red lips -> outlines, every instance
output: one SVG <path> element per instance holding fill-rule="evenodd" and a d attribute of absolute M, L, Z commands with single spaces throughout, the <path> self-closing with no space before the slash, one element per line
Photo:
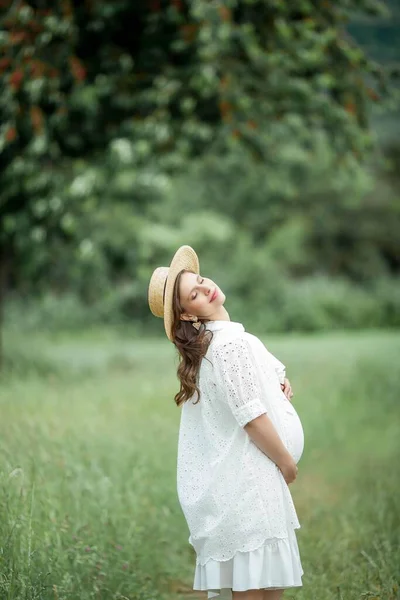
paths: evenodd
<path fill-rule="evenodd" d="M 211 302 L 215 299 L 218 293 L 217 294 L 217 289 L 215 289 L 215 290 L 212 297 L 210 301 Z"/>

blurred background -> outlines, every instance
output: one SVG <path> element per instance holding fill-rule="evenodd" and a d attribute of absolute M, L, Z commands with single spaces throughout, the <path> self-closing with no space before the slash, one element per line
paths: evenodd
<path fill-rule="evenodd" d="M 122 324 L 163 335 L 162 322 L 151 315 L 146 300 L 148 281 L 155 266 L 167 265 L 178 245 L 191 244 L 199 254 L 203 273 L 215 279 L 227 295 L 231 317 L 261 331 L 307 331 L 336 328 L 397 327 L 400 322 L 398 274 L 400 261 L 399 210 L 400 133 L 397 78 L 389 77 L 399 70 L 399 8 L 398 0 L 331 3 L 269 1 L 215 1 L 155 0 L 62 2 L 2 2 L 1 115 L 1 269 L 5 322 L 26 329 L 79 329 L 85 325 Z"/>
<path fill-rule="evenodd" d="M 0 596 L 8 599 L 137 598 L 141 600 L 204 597 L 191 591 L 194 558 L 175 493 L 175 457 L 179 415 L 174 404 L 177 359 L 160 320 L 151 315 L 147 300 L 148 281 L 155 267 L 168 265 L 178 246 L 189 243 L 199 255 L 202 274 L 213 278 L 224 291 L 230 317 L 261 338 L 286 365 L 306 434 L 306 448 L 293 493 L 303 528 L 299 535 L 305 573 L 305 589 L 287 591 L 285 597 L 331 600 L 362 598 L 399 599 L 399 482 L 392 472 L 399 459 L 400 255 L 400 3 L 396 0 L 79 0 L 1 0 L 0 7 L 0 303 L 1 310 L 0 433 Z"/>

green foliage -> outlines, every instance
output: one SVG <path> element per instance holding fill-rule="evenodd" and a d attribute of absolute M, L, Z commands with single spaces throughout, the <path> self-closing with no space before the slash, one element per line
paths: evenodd
<path fill-rule="evenodd" d="M 287 283 L 282 299 L 280 311 L 276 311 L 276 319 L 280 324 L 280 328 L 285 331 L 298 330 L 307 331 L 337 329 L 354 329 L 382 327 L 399 327 L 400 323 L 399 315 L 400 309 L 400 291 L 397 279 L 382 279 L 373 286 L 363 287 L 352 284 L 347 280 L 323 276 L 319 276 L 312 278 L 304 278 L 300 281 Z"/>
<path fill-rule="evenodd" d="M 400 288 L 397 278 L 387 278 L 381 277 L 365 286 L 360 286 L 342 278 L 334 278 L 321 275 L 293 280 L 284 279 L 276 264 L 265 259 L 264 255 L 252 247 L 253 257 L 244 241 L 237 250 L 226 248 L 226 253 L 237 267 L 222 273 L 215 267 L 215 273 L 219 273 L 218 283 L 227 295 L 225 306 L 233 320 L 243 322 L 248 329 L 253 329 L 264 333 L 304 331 L 319 331 L 335 329 L 394 328 L 400 327 Z M 92 305 L 85 303 L 74 294 L 56 296 L 50 292 L 23 302 L 17 297 L 8 300 L 6 314 L 8 326 L 14 333 L 22 330 L 30 334 L 36 331 L 58 332 L 78 331 L 111 324 L 119 334 L 164 335 L 162 321 L 149 318 L 144 301 L 137 288 L 146 288 L 146 280 L 136 286 L 121 286 L 111 290 Z M 24 370 L 25 356 L 18 354 L 17 358 L 9 359 L 12 368 L 18 367 Z M 46 362 L 40 359 L 38 370 L 46 369 Z M 203 262 L 207 269 L 207 259 Z M 144 316 L 137 318 L 138 313 Z"/>
<path fill-rule="evenodd" d="M 6 317 L 28 328 L 72 329 L 99 323 L 134 323 L 148 331 L 160 332 L 162 324 L 149 313 L 147 302 L 148 281 L 155 264 L 166 264 L 180 243 L 191 243 L 201 257 L 201 272 L 217 281 L 227 296 L 227 307 L 232 317 L 263 331 L 313 330 L 341 327 L 399 326 L 399 288 L 396 281 L 400 251 L 397 230 L 399 226 L 399 204 L 395 195 L 397 160 L 393 149 L 391 171 L 378 174 L 371 169 L 369 174 L 362 168 L 353 171 L 353 177 L 338 175 L 332 166 L 333 156 L 326 140 L 320 138 L 318 160 L 310 161 L 307 151 L 289 141 L 266 168 L 252 161 L 247 153 L 238 149 L 223 160 L 211 153 L 190 165 L 183 176 L 168 177 L 150 168 L 138 172 L 123 161 L 131 147 L 126 140 L 115 141 L 106 162 L 86 168 L 85 162 L 76 166 L 77 174 L 64 191 L 79 208 L 79 219 L 71 217 L 69 224 L 70 238 L 63 240 L 44 237 L 36 240 L 36 253 L 29 257 L 29 243 L 20 270 L 21 281 L 18 286 L 25 296 L 34 295 L 31 302 L 12 300 Z M 134 213 L 126 200 L 125 177 L 129 179 L 136 199 Z"/>
<path fill-rule="evenodd" d="M 94 2 L 61 1 L 13 4 L 1 12 L 3 57 L 0 62 L 1 99 L 0 272 L 10 268 L 9 285 L 23 297 L 34 294 L 42 298 L 35 323 L 42 322 L 49 313 L 52 324 L 83 323 L 88 306 L 90 323 L 132 320 L 147 324 L 150 319 L 146 298 L 148 281 L 155 264 L 164 264 L 181 243 L 191 243 L 202 257 L 203 267 L 226 287 L 237 315 L 251 305 L 256 324 L 265 322 L 262 309 L 266 302 L 273 312 L 285 296 L 286 283 L 317 275 L 350 278 L 363 285 L 379 275 L 390 278 L 398 269 L 396 231 L 399 215 L 390 180 L 366 171 L 362 162 L 371 143 L 367 114 L 373 101 L 383 102 L 388 92 L 385 70 L 366 56 L 345 33 L 351 13 L 381 14 L 382 2 L 291 3 L 261 0 L 210 3 L 205 1 Z M 290 328 L 297 319 L 280 320 L 272 316 L 267 327 Z M 324 326 L 333 319 L 323 317 L 304 327 Z M 257 292 L 249 285 L 249 281 L 268 282 Z M 220 275 L 216 255 L 230 267 Z M 57 301 L 65 307 L 57 316 Z M 369 316 L 356 321 L 367 325 Z"/>
<path fill-rule="evenodd" d="M 200 1 L 186 4 L 183 0 L 170 5 L 165 2 L 119 3 L 44 2 L 38 10 L 26 1 L 22 6 L 12 4 L 2 17 L 2 43 L 5 54 L 0 70 L 4 88 L 0 108 L 2 118 L 1 143 L 3 166 L 1 207 L 3 215 L 13 214 L 37 222 L 29 207 L 33 200 L 57 193 L 61 187 L 58 174 L 62 156 L 83 156 L 102 151 L 113 138 L 126 137 L 132 144 L 133 158 L 129 161 L 143 166 L 152 155 L 159 156 L 162 171 L 183 167 L 189 155 L 203 153 L 214 140 L 227 149 L 235 141 L 241 141 L 263 160 L 290 134 L 313 150 L 315 133 L 322 129 L 328 133 L 332 146 L 341 158 L 349 153 L 362 154 L 366 139 L 366 107 L 371 90 L 365 79 L 383 81 L 381 71 L 341 34 L 349 6 L 348 2 L 315 6 L 308 1 L 295 8 L 284 2 L 235 2 L 230 5 Z M 10 229 L 3 233 L 4 242 L 17 234 L 18 227 L 9 225 Z M 31 178 L 26 186 L 20 176 L 26 161 Z M 380 7 L 376 0 L 367 7 Z"/>

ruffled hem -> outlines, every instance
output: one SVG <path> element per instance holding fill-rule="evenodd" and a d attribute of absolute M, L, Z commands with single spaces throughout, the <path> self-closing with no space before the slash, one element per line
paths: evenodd
<path fill-rule="evenodd" d="M 267 539 L 259 548 L 246 552 L 237 551 L 231 559 L 224 561 L 217 561 L 210 559 L 204 565 L 196 564 L 193 590 L 208 590 L 208 600 L 214 598 L 221 600 L 231 600 L 233 591 L 245 591 L 251 589 L 282 589 L 292 587 L 301 587 L 303 572 L 295 530 L 290 530 L 288 538 L 277 539 L 273 538 Z"/>

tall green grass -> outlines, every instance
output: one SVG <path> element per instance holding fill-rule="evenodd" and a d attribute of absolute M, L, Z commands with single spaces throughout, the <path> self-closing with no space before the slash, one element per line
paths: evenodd
<path fill-rule="evenodd" d="M 176 374 L 177 356 L 168 340 L 122 338 L 104 330 L 71 336 L 5 336 L 9 355 L 0 383 L 0 599 L 61 600 L 113 599 L 168 600 L 175 598 L 206 597 L 206 593 L 192 593 L 195 556 L 188 542 L 189 532 L 176 496 L 176 454 L 180 412 L 172 400 L 178 385 Z M 268 348 L 285 363 L 295 394 L 293 398 L 305 428 L 305 447 L 297 479 L 291 486 L 301 525 L 298 537 L 304 571 L 303 588 L 287 590 L 283 597 L 309 600 L 400 599 L 400 492 L 399 475 L 400 447 L 399 374 L 400 335 L 389 330 L 272 337 L 264 340 Z"/>

